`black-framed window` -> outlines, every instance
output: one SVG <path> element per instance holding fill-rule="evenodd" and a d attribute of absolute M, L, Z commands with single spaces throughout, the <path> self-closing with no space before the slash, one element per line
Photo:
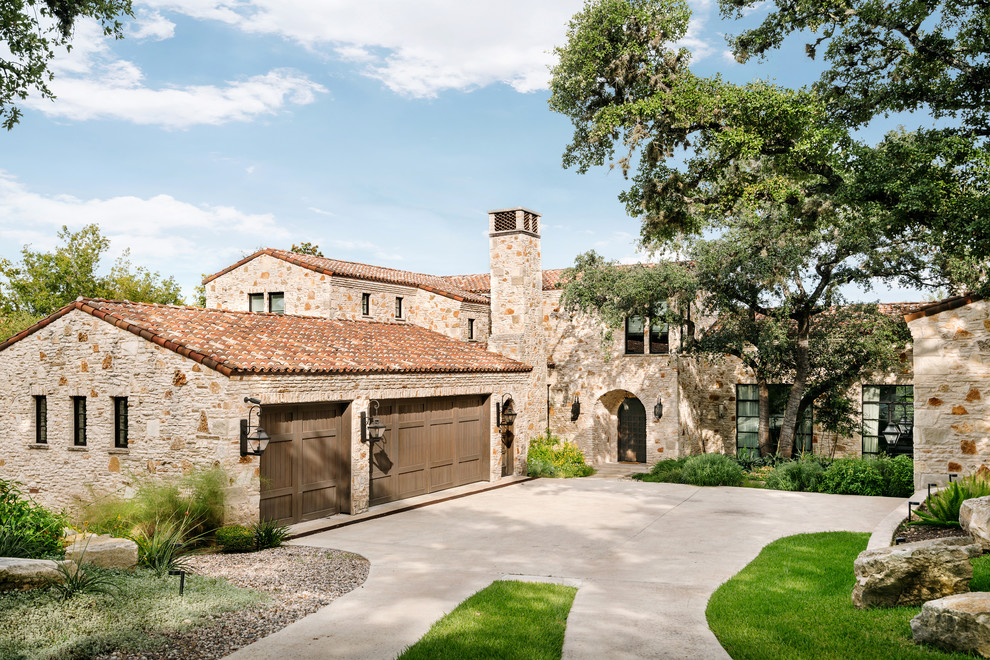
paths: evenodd
<path fill-rule="evenodd" d="M 736 398 L 737 454 L 741 451 L 759 451 L 759 386 L 754 384 L 736 384 Z M 787 384 L 771 384 L 769 388 L 770 417 L 769 426 L 771 445 L 775 449 L 779 442 L 783 417 L 791 387 Z M 810 406 L 805 411 L 798 423 L 793 450 L 795 454 L 805 451 L 810 452 L 813 448 L 813 410 Z"/>
<path fill-rule="evenodd" d="M 72 396 L 73 408 L 73 444 L 76 446 L 86 446 L 87 442 L 87 435 L 86 437 L 87 425 L 86 397 L 82 396 Z"/>
<path fill-rule="evenodd" d="M 660 321 L 651 322 L 649 340 L 649 350 L 650 354 L 664 354 L 669 353 L 669 328 L 667 323 Z"/>
<path fill-rule="evenodd" d="M 35 412 L 35 443 L 40 444 L 47 444 L 47 396 L 43 395 L 34 396 Z"/>
<path fill-rule="evenodd" d="M 113 397 L 114 411 L 114 446 L 117 448 L 128 448 L 128 401 L 127 397 Z"/>
<path fill-rule="evenodd" d="M 645 334 L 645 319 L 641 316 L 633 316 L 627 318 L 625 324 L 625 354 L 645 354 L 645 344 L 644 340 Z"/>
<path fill-rule="evenodd" d="M 259 313 L 265 311 L 265 299 L 264 293 L 252 293 L 248 294 L 249 302 L 249 311 Z"/>
<path fill-rule="evenodd" d="M 362 293 L 361 304 L 361 311 L 362 315 L 366 316 L 370 315 L 370 293 Z"/>
<path fill-rule="evenodd" d="M 285 314 L 285 301 L 283 292 L 274 292 L 269 294 L 269 312 L 277 314 Z"/>
<path fill-rule="evenodd" d="M 892 455 L 908 454 L 913 456 L 913 438 L 914 394 L 912 385 L 863 385 L 862 423 L 862 453 L 865 458 L 884 453 Z M 888 443 L 883 432 L 891 425 L 895 425 L 900 433 L 895 443 Z"/>
<path fill-rule="evenodd" d="M 467 320 L 468 324 L 468 340 L 475 340 L 475 330 L 474 326 L 475 320 L 470 318 Z"/>
<path fill-rule="evenodd" d="M 400 320 L 403 316 L 403 298 L 397 296 L 395 300 L 395 317 Z"/>

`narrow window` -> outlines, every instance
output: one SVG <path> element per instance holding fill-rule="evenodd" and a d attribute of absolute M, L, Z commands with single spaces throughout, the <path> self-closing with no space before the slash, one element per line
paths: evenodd
<path fill-rule="evenodd" d="M 73 437 L 75 446 L 86 446 L 87 442 L 86 435 L 86 398 L 83 396 L 72 396 L 73 406 Z"/>
<path fill-rule="evenodd" d="M 625 350 L 626 354 L 644 354 L 645 350 L 644 334 L 645 332 L 645 321 L 643 316 L 634 316 L 626 319 L 625 338 Z"/>
<path fill-rule="evenodd" d="M 253 293 L 249 295 L 249 312 L 264 312 L 264 293 Z"/>
<path fill-rule="evenodd" d="M 370 293 L 363 293 L 362 296 L 361 305 L 362 315 L 366 316 L 370 316 Z"/>
<path fill-rule="evenodd" d="M 883 453 L 894 455 L 906 454 L 913 455 L 913 385 L 864 385 L 863 390 L 862 417 L 863 421 L 862 440 L 862 454 L 865 459 Z M 884 433 L 889 427 L 900 432 L 893 443 L 888 442 Z"/>
<path fill-rule="evenodd" d="M 649 353 L 654 354 L 665 354 L 669 353 L 669 331 L 668 324 L 663 320 L 662 315 L 667 312 L 667 307 L 666 303 L 661 303 L 651 321 L 649 336 Z"/>
<path fill-rule="evenodd" d="M 284 314 L 285 310 L 284 293 L 280 292 L 269 294 L 269 312 L 277 314 Z"/>
<path fill-rule="evenodd" d="M 401 319 L 403 314 L 403 308 L 402 310 L 403 302 L 403 297 L 396 297 L 395 302 L 395 316 L 397 319 Z"/>
<path fill-rule="evenodd" d="M 114 446 L 117 448 L 128 448 L 128 399 L 125 397 L 114 397 L 114 427 L 115 431 L 114 440 Z"/>
<path fill-rule="evenodd" d="M 750 384 L 738 384 L 737 389 L 736 421 L 737 429 L 737 453 L 741 450 L 759 451 L 758 437 L 759 425 L 759 386 Z M 777 448 L 782 426 L 782 422 L 791 385 L 787 384 L 771 384 L 769 388 L 769 402 L 770 410 L 769 429 L 771 446 Z M 794 455 L 804 452 L 810 452 L 813 448 L 813 409 L 808 407 L 798 421 L 793 449 Z"/>
<path fill-rule="evenodd" d="M 474 327 L 474 319 L 468 319 L 468 340 L 475 340 Z"/>
<path fill-rule="evenodd" d="M 43 395 L 34 396 L 35 406 L 35 442 L 38 444 L 47 444 L 47 397 Z"/>

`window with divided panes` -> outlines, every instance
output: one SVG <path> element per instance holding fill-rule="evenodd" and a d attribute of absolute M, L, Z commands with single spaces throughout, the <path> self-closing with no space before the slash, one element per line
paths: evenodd
<path fill-rule="evenodd" d="M 759 386 L 754 384 L 737 384 L 736 424 L 737 428 L 737 452 L 759 452 Z M 776 448 L 779 442 L 783 417 L 791 387 L 787 384 L 769 384 L 769 404 L 770 410 L 769 429 L 771 446 Z M 810 406 L 799 419 L 796 431 L 793 452 L 812 451 L 813 445 L 813 410 Z"/>
<path fill-rule="evenodd" d="M 73 445 L 82 447 L 87 445 L 87 424 L 86 397 L 82 396 L 72 396 L 73 408 Z"/>
<path fill-rule="evenodd" d="M 114 446 L 117 448 L 128 448 L 128 401 L 127 397 L 113 397 L 114 411 Z"/>
<path fill-rule="evenodd" d="M 626 318 L 625 329 L 625 354 L 669 354 L 669 325 L 662 320 L 662 315 L 668 310 L 665 302 L 657 311 L 654 319 L 647 319 L 642 316 L 634 316 Z"/>
<path fill-rule="evenodd" d="M 47 444 L 47 396 L 43 395 L 34 396 L 35 410 L 35 443 L 40 444 Z"/>
<path fill-rule="evenodd" d="M 906 454 L 913 455 L 913 433 L 914 401 L 913 385 L 863 385 L 862 419 L 862 453 L 865 458 L 883 453 L 894 455 Z M 884 431 L 894 424 L 899 433 L 893 444 L 887 441 Z"/>

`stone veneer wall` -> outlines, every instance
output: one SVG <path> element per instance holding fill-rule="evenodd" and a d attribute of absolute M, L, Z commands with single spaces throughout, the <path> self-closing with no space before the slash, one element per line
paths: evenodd
<path fill-rule="evenodd" d="M 264 405 L 319 402 L 351 402 L 351 509 L 356 513 L 368 508 L 368 447 L 360 442 L 359 414 L 372 399 L 490 394 L 525 389 L 529 374 L 458 374 L 243 376 L 229 378 L 77 309 L 0 353 L 0 478 L 20 480 L 36 499 L 47 506 L 72 508 L 77 497 L 87 497 L 90 486 L 95 494 L 132 494 L 135 477 L 145 475 L 175 476 L 195 468 L 221 464 L 231 475 L 231 520 L 255 521 L 259 510 L 259 458 L 239 456 L 239 420 L 248 416 L 243 396 L 259 397 Z M 129 448 L 113 448 L 113 396 L 129 397 Z M 72 447 L 72 396 L 87 396 L 87 447 Z M 48 445 L 34 445 L 34 394 L 48 396 Z M 502 445 L 495 424 L 490 428 L 491 480 L 499 479 Z M 528 424 L 527 414 L 520 414 L 520 421 Z M 494 395 L 489 416 L 494 420 Z"/>
<path fill-rule="evenodd" d="M 986 301 L 976 301 L 967 305 L 910 321 L 909 325 L 914 341 L 915 431 L 914 449 L 916 486 L 921 487 L 928 483 L 946 483 L 949 473 L 968 474 L 990 463 L 990 406 L 986 403 L 990 394 L 990 307 Z"/>
<path fill-rule="evenodd" d="M 489 309 L 487 305 L 465 302 L 414 287 L 356 279 L 323 275 L 263 253 L 254 259 L 206 284 L 207 307 L 248 312 L 248 294 L 282 292 L 285 296 L 285 312 L 291 314 L 341 319 L 409 322 L 459 340 L 467 340 L 467 318 L 475 318 L 475 336 L 480 343 L 486 340 L 489 330 Z M 364 317 L 361 305 L 363 293 L 370 293 L 370 314 Z M 403 297 L 403 318 L 395 318 L 395 298 Z"/>

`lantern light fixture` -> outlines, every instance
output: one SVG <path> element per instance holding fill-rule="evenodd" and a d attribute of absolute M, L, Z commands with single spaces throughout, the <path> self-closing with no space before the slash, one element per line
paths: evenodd
<path fill-rule="evenodd" d="M 663 414 L 663 405 L 661 400 L 659 396 L 653 410 L 654 417 L 655 421 L 661 421 Z"/>
<path fill-rule="evenodd" d="M 371 443 L 383 439 L 386 426 L 380 419 L 378 415 L 379 403 L 376 399 L 369 402 L 369 408 L 374 405 L 374 414 L 372 414 L 370 424 L 367 420 L 367 412 L 360 412 L 361 428 L 361 441 L 365 443 Z"/>
<path fill-rule="evenodd" d="M 510 394 L 505 393 L 500 402 L 496 402 L 496 425 L 500 428 L 506 430 L 513 424 L 517 414 L 513 409 L 513 401 Z"/>
<path fill-rule="evenodd" d="M 579 396 L 575 396 L 571 408 L 571 421 L 575 421 L 579 418 L 580 412 L 580 405 Z"/>
<path fill-rule="evenodd" d="M 271 438 L 260 425 L 260 410 L 261 402 L 258 398 L 250 397 L 244 397 L 244 402 L 250 404 L 248 418 L 240 420 L 240 453 L 242 457 L 251 455 L 260 456 L 265 452 Z M 251 422 L 251 413 L 257 411 L 258 422 L 252 427 Z"/>

